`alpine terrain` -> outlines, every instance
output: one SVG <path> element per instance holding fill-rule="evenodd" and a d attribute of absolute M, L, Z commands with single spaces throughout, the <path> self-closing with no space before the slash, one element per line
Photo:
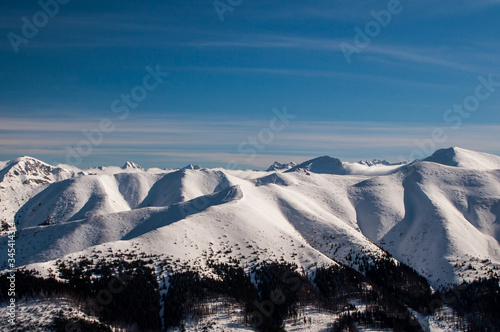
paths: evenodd
<path fill-rule="evenodd" d="M 275 163 L 265 171 L 212 169 L 191 165 L 175 170 L 145 169 L 130 161 L 122 167 L 103 167 L 81 170 L 69 165 L 53 166 L 27 156 L 0 163 L 0 259 L 2 292 L 1 325 L 8 326 L 9 300 L 6 291 L 14 274 L 16 282 L 17 329 L 57 331 L 73 330 L 202 331 L 303 331 L 352 330 L 381 331 L 425 331 L 498 330 L 500 255 L 500 156 L 454 147 L 437 151 L 426 159 L 396 164 L 378 160 L 349 163 L 325 155 L 302 163 Z M 15 267 L 12 263 L 11 244 L 15 242 Z"/>

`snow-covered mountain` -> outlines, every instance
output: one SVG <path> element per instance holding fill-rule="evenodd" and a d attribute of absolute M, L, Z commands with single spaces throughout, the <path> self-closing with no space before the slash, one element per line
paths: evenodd
<path fill-rule="evenodd" d="M 438 150 L 431 156 L 424 160 L 427 161 L 438 163 L 445 165 L 478 170 L 495 170 L 499 169 L 500 162 L 500 158 L 499 156 L 468 150 L 456 147 Z"/>
<path fill-rule="evenodd" d="M 24 156 L 14 160 L 3 163 L 3 167 L 0 171 L 0 230 L 5 231 L 14 228 L 9 226 L 14 223 L 14 217 L 21 207 L 31 198 L 51 184 L 73 177 L 76 174 L 75 169 L 67 169 L 59 166 L 57 167 L 52 166 L 34 158 Z"/>
<path fill-rule="evenodd" d="M 123 166 L 79 171 L 64 166 L 54 167 L 33 158 L 23 157 L 7 163 L 0 173 L 0 191 L 2 219 L 9 223 L 15 221 L 18 231 L 16 263 L 44 270 L 53 265 L 54 260 L 82 256 L 106 257 L 114 252 L 134 248 L 139 251 L 191 265 L 203 266 L 207 256 L 223 259 L 237 258 L 246 266 L 268 260 L 283 260 L 296 263 L 311 272 L 316 266 L 342 263 L 358 269 L 362 261 L 384 256 L 386 251 L 399 261 L 408 264 L 424 276 L 435 286 L 478 278 L 500 269 L 500 157 L 458 148 L 437 151 L 427 159 L 406 164 L 375 163 L 371 164 L 349 163 L 325 156 L 296 165 L 283 165 L 276 163 L 267 171 L 247 171 L 188 167 L 178 170 L 143 169 L 130 161 Z M 7 256 L 5 250 L 0 253 L 0 267 L 6 268 Z M 0 238 L 1 247 L 6 247 L 7 237 L 5 233 Z"/>
<path fill-rule="evenodd" d="M 297 165 L 295 162 L 285 163 L 280 163 L 276 161 L 265 171 L 271 172 L 269 171 L 276 171 L 287 170 Z"/>
<path fill-rule="evenodd" d="M 317 173 L 318 174 L 337 174 L 342 175 L 348 173 L 345 169 L 341 160 L 327 156 L 323 156 L 305 162 L 295 166 L 288 170 L 287 173 L 300 171 Z"/>
<path fill-rule="evenodd" d="M 131 161 L 127 161 L 122 167 L 122 169 L 136 169 L 143 170 L 143 168 L 137 164 Z"/>
<path fill-rule="evenodd" d="M 366 160 L 358 161 L 359 164 L 369 166 L 375 166 L 382 165 L 386 166 L 401 165 L 406 164 L 406 162 L 392 163 L 386 160 L 372 159 L 374 160 Z"/>

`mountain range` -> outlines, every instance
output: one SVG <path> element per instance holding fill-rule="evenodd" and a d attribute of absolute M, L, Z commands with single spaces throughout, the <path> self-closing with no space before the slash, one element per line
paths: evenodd
<path fill-rule="evenodd" d="M 389 253 L 395 260 L 409 265 L 436 287 L 477 279 L 500 270 L 500 157 L 494 155 L 454 147 L 437 151 L 428 158 L 407 163 L 392 164 L 385 161 L 350 163 L 326 156 L 299 163 L 281 164 L 277 162 L 266 171 L 213 169 L 190 165 L 182 169 L 164 170 L 157 168 L 145 170 L 133 162 L 128 162 L 122 167 L 104 167 L 81 170 L 69 165 L 52 166 L 29 156 L 0 163 L 0 204 L 2 231 L 0 242 L 4 249 L 7 245 L 7 234 L 16 229 L 16 261 L 18 265 L 37 269 L 45 273 L 55 261 L 90 255 L 105 259 L 114 252 L 131 249 L 191 266 L 204 266 L 206 256 L 223 260 L 237 257 L 246 267 L 267 260 L 282 260 L 295 263 L 310 272 L 319 266 L 331 266 L 339 263 L 359 269 L 361 262 L 374 260 Z M 7 269 L 7 250 L 0 252 L 0 267 Z"/>

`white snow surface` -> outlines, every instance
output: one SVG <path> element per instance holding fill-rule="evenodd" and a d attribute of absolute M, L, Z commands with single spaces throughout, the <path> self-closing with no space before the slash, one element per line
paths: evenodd
<path fill-rule="evenodd" d="M 431 156 L 425 159 L 427 161 L 431 161 L 445 165 L 480 170 L 496 170 L 500 169 L 500 158 L 499 156 L 478 152 L 464 149 L 457 147 L 450 147 L 452 148 L 438 150 Z"/>
<path fill-rule="evenodd" d="M 50 332 L 55 331 L 53 325 L 55 317 L 62 317 L 68 319 L 76 318 L 88 322 L 99 322 L 98 318 L 91 316 L 80 310 L 79 306 L 73 301 L 63 298 L 45 298 L 41 296 L 37 298 L 21 298 L 16 303 L 16 313 L 15 326 L 8 321 L 9 315 L 9 308 L 6 303 L 0 303 L 0 323 L 1 331 L 21 332 L 28 331 L 45 331 Z"/>
<path fill-rule="evenodd" d="M 33 158 L 24 156 L 8 162 L 5 165 L 0 171 L 0 226 L 9 225 L 9 230 L 14 230 L 14 217 L 17 212 L 28 200 L 51 184 L 73 177 L 77 172 L 59 167 L 55 167 Z"/>
<path fill-rule="evenodd" d="M 265 171 L 284 171 L 289 169 L 297 165 L 295 162 L 285 163 L 283 164 L 276 161 Z"/>
<path fill-rule="evenodd" d="M 7 163 L 0 173 L 0 208 L 2 219 L 9 221 L 17 220 L 16 262 L 42 271 L 52 266 L 54 260 L 94 255 L 106 258 L 107 253 L 133 248 L 149 254 L 193 264 L 201 264 L 208 253 L 223 259 L 239 258 L 244 266 L 250 266 L 257 261 L 282 259 L 296 263 L 311 272 L 316 266 L 342 263 L 357 267 L 355 256 L 371 258 L 384 255 L 386 249 L 396 260 L 409 264 L 437 287 L 485 276 L 491 271 L 500 269 L 500 163 L 496 164 L 500 157 L 457 148 L 438 151 L 428 159 L 403 165 L 378 164 L 368 165 L 346 163 L 334 158 L 320 157 L 285 170 L 264 171 L 211 169 L 193 167 L 177 170 L 144 169 L 137 167 L 109 167 L 80 171 L 67 167 L 54 167 L 32 158 L 23 157 Z M 7 249 L 0 252 L 0 268 L 6 268 Z M 7 248 L 7 234 L 0 235 L 0 247 Z"/>
<path fill-rule="evenodd" d="M 136 169 L 143 170 L 143 168 L 137 164 L 131 161 L 127 161 L 122 167 L 122 169 Z"/>
<path fill-rule="evenodd" d="M 9 162 L 10 161 L 0 161 L 0 170 L 1 170 L 6 167 Z"/>

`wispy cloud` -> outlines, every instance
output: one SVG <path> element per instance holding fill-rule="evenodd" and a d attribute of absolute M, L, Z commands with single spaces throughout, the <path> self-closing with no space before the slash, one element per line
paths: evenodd
<path fill-rule="evenodd" d="M 339 51 L 338 45 L 342 40 L 333 38 L 332 39 L 310 38 L 306 37 L 271 34 L 253 34 L 249 35 L 231 34 L 224 34 L 223 38 L 208 40 L 202 39 L 186 43 L 185 45 L 200 48 L 289 48 L 309 50 Z"/>
<path fill-rule="evenodd" d="M 246 9 L 246 14 L 242 19 L 260 22 L 299 21 L 318 21 L 323 24 L 331 22 L 343 24 L 361 24 L 373 18 L 369 15 L 371 10 L 377 11 L 387 8 L 388 1 L 366 0 L 349 1 L 341 0 L 331 0 L 329 1 L 324 1 L 302 2 L 296 3 L 292 1 L 287 3 L 286 8 L 268 5 L 264 14 L 260 7 L 253 8 L 249 5 Z M 443 0 L 439 1 L 429 0 L 421 0 L 417 1 L 405 0 L 401 0 L 400 3 L 405 9 L 403 14 L 406 20 L 419 19 L 433 17 L 447 17 L 455 15 L 463 15 L 486 10 L 499 5 L 499 0 L 479 0 L 475 1 L 465 0 Z"/>
<path fill-rule="evenodd" d="M 415 15 L 420 16 L 424 15 L 431 16 L 447 16 L 471 14 L 473 12 L 488 10 L 492 8 L 498 8 L 500 5 L 500 1 L 496 0 L 479 0 L 475 1 L 463 0 L 448 0 L 442 1 L 422 0 L 413 2 L 417 12 Z"/>
<path fill-rule="evenodd" d="M 432 45 L 427 46 L 421 45 L 404 46 L 400 43 L 396 44 L 389 44 L 385 43 L 380 45 L 370 45 L 364 49 L 360 57 L 375 59 L 383 61 L 386 59 L 392 59 L 396 61 L 387 62 L 393 64 L 397 61 L 402 62 L 420 64 L 447 68 L 461 71 L 478 73 L 478 68 L 473 60 L 475 55 L 480 54 L 477 49 L 467 45 L 463 46 L 462 52 L 457 52 L 457 48 L 443 47 Z M 261 34 L 263 35 L 240 36 L 236 37 L 228 36 L 222 39 L 204 40 L 199 40 L 186 43 L 185 46 L 200 48 L 226 48 L 230 49 L 239 48 L 280 49 L 290 49 L 308 51 L 321 51 L 342 54 L 342 51 L 339 45 L 343 42 L 353 43 L 352 39 L 340 38 L 323 38 L 291 36 L 271 34 Z M 469 59 L 469 63 L 463 61 Z M 353 30 L 353 38 L 355 33 Z"/>
<path fill-rule="evenodd" d="M 308 35 L 293 33 L 288 34 L 272 32 L 252 33 L 245 31 L 218 30 L 210 27 L 205 28 L 180 26 L 171 19 L 165 18 L 163 22 L 156 18 L 146 23 L 129 14 L 109 13 L 103 13 L 96 15 L 63 15 L 57 17 L 44 31 L 45 39 L 39 43 L 32 43 L 28 46 L 33 49 L 100 48 L 132 48 L 141 49 L 145 47 L 151 48 L 168 49 L 191 48 L 207 50 L 214 49 L 254 49 L 274 51 L 281 50 L 328 52 L 341 55 L 340 42 L 351 42 L 355 34 L 354 30 L 348 29 L 342 35 L 336 34 L 330 38 L 320 34 Z M 445 48 L 436 47 L 436 45 L 404 45 L 399 41 L 394 43 L 374 43 L 365 48 L 359 58 L 374 62 L 386 62 L 390 64 L 401 62 L 433 66 L 468 72 L 478 72 L 478 66 L 473 53 L 481 55 L 475 47 L 471 49 L 466 45 Z M 300 13 L 305 17 L 331 17 L 335 19 L 345 18 L 358 19 L 364 17 L 360 24 L 371 18 L 369 12 L 381 6 L 377 1 L 365 1 L 353 5 L 340 4 L 309 6 L 291 6 L 283 13 Z M 459 8 L 464 11 L 473 8 L 482 8 L 498 5 L 498 1 L 485 0 L 477 2 L 462 1 L 457 5 L 452 5 L 447 1 L 446 10 Z M 0 26 L 0 30 L 20 28 L 21 24 L 8 16 L 8 22 Z M 436 4 L 425 1 L 418 6 L 426 7 L 420 11 L 438 10 Z M 61 30 L 67 31 L 72 38 L 59 38 Z M 0 47 L 11 49 L 9 43 L 2 43 Z"/>
<path fill-rule="evenodd" d="M 416 49 L 415 47 L 403 47 L 391 45 L 382 45 L 380 46 L 371 46 L 366 49 L 366 53 L 369 54 L 379 55 L 414 63 L 444 67 L 467 72 L 477 73 L 478 69 L 472 65 L 464 65 L 457 60 L 453 61 L 445 60 L 450 59 L 454 58 L 450 56 L 453 52 L 449 50 L 442 52 L 442 55 L 433 57 L 425 54 L 437 54 L 436 47 L 420 48 Z"/>
<path fill-rule="evenodd" d="M 168 68 L 169 71 L 174 72 L 200 71 L 203 72 L 213 72 L 221 74 L 239 75 L 243 74 L 252 75 L 266 74 L 264 75 L 289 76 L 315 78 L 326 78 L 368 82 L 372 82 L 378 84 L 382 83 L 411 86 L 418 86 L 430 88 L 447 89 L 456 89 L 456 85 L 424 81 L 420 81 L 408 78 L 402 79 L 380 75 L 355 72 L 347 72 L 327 70 L 302 69 L 290 68 L 251 67 L 234 67 L 229 66 L 225 67 L 219 66 L 204 67 L 186 66 L 179 66 L 177 67 Z"/>
<path fill-rule="evenodd" d="M 244 119 L 229 121 L 211 121 L 201 118 L 197 120 L 162 119 L 146 120 L 130 123 L 121 123 L 114 132 L 104 135 L 102 144 L 95 148 L 92 155 L 86 158 L 88 165 L 101 164 L 107 160 L 132 159 L 152 167 L 156 160 L 162 160 L 163 167 L 178 167 L 187 162 L 204 163 L 208 166 L 222 166 L 231 161 L 236 161 L 244 167 L 264 168 L 272 161 L 302 161 L 312 157 L 326 154 L 352 161 L 360 159 L 383 158 L 395 160 L 401 155 L 406 155 L 417 147 L 417 142 L 430 139 L 434 125 L 403 123 L 333 122 L 294 121 L 269 144 L 252 159 L 249 155 L 238 153 L 238 146 L 250 136 L 256 137 L 261 129 L 269 125 L 269 121 L 258 121 L 248 122 Z M 13 118 L 2 118 L 0 124 L 2 135 L 0 159 L 7 159 L 30 154 L 40 158 L 48 157 L 63 163 L 67 146 L 76 146 L 84 137 L 82 130 L 92 130 L 99 119 L 75 122 L 60 120 L 55 122 L 42 119 L 32 119 L 25 121 Z M 497 141 L 500 125 L 468 125 L 459 130 L 446 130 L 448 139 L 435 148 L 457 146 L 500 154 L 500 146 Z"/>
<path fill-rule="evenodd" d="M 312 18 L 329 20 L 337 22 L 358 23 L 371 18 L 369 14 L 371 10 L 379 10 L 384 9 L 387 5 L 387 1 L 367 0 L 359 0 L 354 2 L 336 1 L 328 1 L 322 4 L 316 4 L 310 7 L 309 3 L 290 7 L 285 11 L 276 15 L 276 19 L 312 19 Z M 500 1 L 496 0 L 478 0 L 474 1 L 466 0 L 443 0 L 439 1 L 429 0 L 412 1 L 408 0 L 402 0 L 401 3 L 405 8 L 405 19 L 428 17 L 442 17 L 463 14 L 470 14 L 474 12 L 486 10 L 500 6 Z"/>

